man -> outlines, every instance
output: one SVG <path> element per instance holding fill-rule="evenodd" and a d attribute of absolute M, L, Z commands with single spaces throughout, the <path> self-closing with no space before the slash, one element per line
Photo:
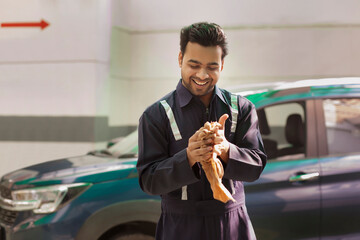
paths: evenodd
<path fill-rule="evenodd" d="M 266 158 L 258 126 L 256 111 L 252 103 L 242 97 L 233 95 L 226 91 L 217 87 L 217 83 L 224 65 L 224 59 L 227 54 L 227 44 L 224 32 L 219 25 L 202 22 L 182 28 L 180 38 L 180 51 L 178 59 L 181 70 L 181 79 L 175 90 L 164 97 L 146 109 L 140 119 L 139 126 L 139 157 L 137 166 L 141 188 L 147 193 L 162 196 L 162 213 L 157 226 L 156 239 L 178 240 L 201 239 L 207 240 L 234 239 L 256 239 L 255 235 L 245 207 L 245 198 L 242 181 L 253 181 L 258 179 L 266 163 Z M 223 184 L 229 190 L 236 202 L 229 201 L 224 203 L 214 199 L 209 183 L 199 162 L 210 159 L 214 148 L 221 149 L 219 155 L 224 168 Z M 203 126 L 206 121 L 217 121 L 222 125 L 214 139 L 198 140 L 199 129 Z"/>

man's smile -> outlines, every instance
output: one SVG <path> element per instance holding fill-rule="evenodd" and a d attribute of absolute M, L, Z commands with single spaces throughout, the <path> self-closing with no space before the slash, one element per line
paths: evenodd
<path fill-rule="evenodd" d="M 191 80 L 197 85 L 200 86 L 204 86 L 211 81 L 209 80 L 207 80 L 203 81 L 192 78 Z"/>

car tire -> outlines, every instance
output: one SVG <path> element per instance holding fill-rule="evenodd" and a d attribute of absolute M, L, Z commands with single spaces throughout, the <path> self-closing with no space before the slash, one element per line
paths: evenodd
<path fill-rule="evenodd" d="M 155 237 L 143 234 L 144 233 L 130 233 L 126 234 L 122 233 L 120 234 L 114 235 L 114 236 L 108 239 L 109 240 L 155 240 Z"/>

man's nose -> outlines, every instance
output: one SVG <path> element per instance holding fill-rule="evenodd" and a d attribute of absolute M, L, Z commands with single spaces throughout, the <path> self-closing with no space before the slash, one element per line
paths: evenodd
<path fill-rule="evenodd" d="M 208 78 L 209 76 L 206 70 L 207 69 L 202 68 L 197 72 L 196 76 L 200 79 L 203 80 Z"/>

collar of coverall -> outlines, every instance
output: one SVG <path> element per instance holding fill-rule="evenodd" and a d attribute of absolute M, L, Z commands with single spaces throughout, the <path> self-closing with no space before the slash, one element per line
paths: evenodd
<path fill-rule="evenodd" d="M 195 97 L 187 88 L 183 86 L 182 81 L 182 79 L 181 78 L 176 88 L 177 96 L 179 103 L 181 108 L 185 106 L 190 103 L 191 99 Z M 226 102 L 219 88 L 218 88 L 216 84 L 214 88 L 214 93 L 211 101 L 213 101 L 214 97 L 217 96 L 226 104 Z"/>

